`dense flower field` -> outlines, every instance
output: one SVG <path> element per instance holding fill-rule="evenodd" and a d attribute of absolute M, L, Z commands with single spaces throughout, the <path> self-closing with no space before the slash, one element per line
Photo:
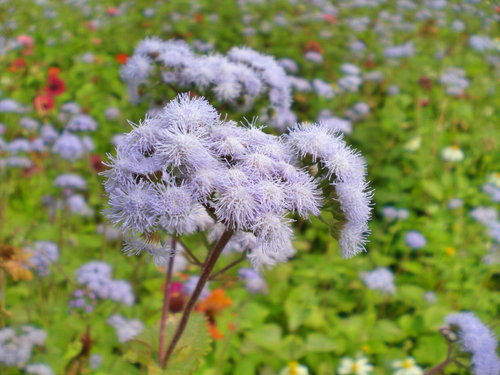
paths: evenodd
<path fill-rule="evenodd" d="M 500 282 L 500 163 L 499 140 L 500 7 L 492 1 L 468 0 L 156 0 L 0 0 L 0 374 L 90 374 L 383 375 L 500 375 L 496 330 L 499 334 Z"/>

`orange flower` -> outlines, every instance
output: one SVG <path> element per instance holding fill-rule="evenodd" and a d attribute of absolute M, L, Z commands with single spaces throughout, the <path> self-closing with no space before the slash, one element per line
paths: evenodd
<path fill-rule="evenodd" d="M 319 42 L 315 41 L 309 41 L 305 44 L 304 49 L 304 51 L 307 52 L 313 51 L 319 53 L 319 54 L 323 54 L 324 51 Z"/>
<path fill-rule="evenodd" d="M 31 280 L 33 276 L 31 272 L 28 268 L 30 264 L 28 260 L 31 255 L 23 250 L 23 249 L 8 245 L 0 245 L 0 268 L 2 268 L 12 277 L 14 281 L 23 280 Z"/>
<path fill-rule="evenodd" d="M 22 58 L 16 58 L 8 68 L 9 71 L 11 72 L 15 72 L 20 71 L 25 69 L 27 65 L 25 60 Z"/>
<path fill-rule="evenodd" d="M 120 53 L 115 56 L 116 61 L 120 64 L 125 64 L 129 58 L 129 55 L 128 55 L 124 53 Z"/>
<path fill-rule="evenodd" d="M 50 67 L 48 70 L 48 75 L 49 77 L 54 76 L 58 76 L 61 71 L 59 68 L 54 66 L 55 67 Z"/>
<path fill-rule="evenodd" d="M 215 324 L 208 323 L 208 330 L 211 337 L 216 340 L 220 340 L 224 338 L 224 335 L 220 332 Z"/>
<path fill-rule="evenodd" d="M 232 302 L 231 298 L 230 298 L 225 294 L 225 290 L 221 288 L 216 288 L 218 289 L 213 290 L 211 294 L 205 299 L 199 302 L 197 309 L 199 311 L 201 311 L 213 316 L 215 315 L 227 307 L 231 306 Z"/>
<path fill-rule="evenodd" d="M 195 21 L 199 23 L 201 23 L 205 20 L 204 19 L 203 15 L 199 13 L 195 13 L 194 16 Z"/>

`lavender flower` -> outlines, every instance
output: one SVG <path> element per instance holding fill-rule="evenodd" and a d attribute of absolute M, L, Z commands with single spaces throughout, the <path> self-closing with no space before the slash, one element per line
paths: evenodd
<path fill-rule="evenodd" d="M 409 57 L 413 56 L 415 52 L 413 42 L 409 42 L 402 45 L 399 45 L 388 47 L 384 50 L 384 55 L 388 58 L 393 59 L 397 59 L 405 57 Z"/>
<path fill-rule="evenodd" d="M 131 98 L 134 102 L 139 100 L 137 89 L 146 82 L 152 71 L 154 64 L 158 64 L 166 68 L 161 75 L 165 83 L 183 88 L 195 87 L 199 90 L 211 90 L 219 100 L 244 109 L 249 107 L 252 102 L 267 90 L 271 109 L 276 113 L 277 118 L 283 118 L 282 112 L 290 111 L 291 100 L 290 83 L 282 67 L 270 56 L 266 56 L 246 47 L 236 47 L 231 49 L 226 56 L 218 54 L 204 55 L 196 55 L 185 42 L 174 40 L 163 41 L 156 38 L 149 38 L 141 42 L 137 47 L 134 54 L 127 62 L 122 69 L 122 77 L 128 85 Z"/>
<path fill-rule="evenodd" d="M 243 279 L 245 286 L 248 291 L 252 293 L 261 293 L 265 294 L 268 290 L 268 285 L 264 279 L 259 273 L 254 270 L 250 268 L 241 268 L 238 272 L 239 276 Z"/>
<path fill-rule="evenodd" d="M 95 131 L 97 128 L 97 123 L 91 116 L 83 114 L 79 114 L 72 117 L 66 126 L 66 129 L 70 131 Z"/>
<path fill-rule="evenodd" d="M 413 230 L 406 233 L 405 237 L 405 241 L 406 245 L 415 250 L 423 247 L 427 244 L 427 240 L 426 239 L 419 231 Z"/>
<path fill-rule="evenodd" d="M 386 219 L 391 220 L 395 220 L 400 219 L 398 220 L 403 220 L 407 219 L 409 215 L 409 211 L 408 210 L 403 208 L 399 209 L 391 206 L 387 206 L 382 209 L 382 214 Z"/>
<path fill-rule="evenodd" d="M 82 141 L 79 137 L 69 132 L 65 132 L 56 140 L 53 146 L 52 151 L 60 156 L 65 159 L 71 161 L 82 158 L 86 151 L 85 146 Z"/>
<path fill-rule="evenodd" d="M 0 364 L 8 366 L 14 366 L 22 369 L 30 359 L 34 347 L 44 345 L 46 338 L 46 334 L 43 330 L 37 329 L 31 326 L 21 326 L 21 333 L 17 333 L 15 329 L 8 327 L 0 329 Z"/>
<path fill-rule="evenodd" d="M 57 261 L 59 257 L 59 251 L 58 247 L 55 243 L 48 241 L 39 241 L 35 243 L 34 249 L 31 252 L 31 256 L 29 260 L 30 264 L 34 267 L 39 276 L 47 276 L 50 272 L 49 266 L 53 263 Z"/>
<path fill-rule="evenodd" d="M 357 76 L 351 75 L 341 78 L 338 82 L 338 84 L 341 89 L 347 92 L 357 92 L 362 84 L 363 82 L 362 78 L 361 78 Z"/>
<path fill-rule="evenodd" d="M 374 290 L 379 290 L 384 293 L 391 294 L 395 292 L 396 288 L 394 282 L 394 275 L 388 268 L 382 267 L 373 270 L 369 272 L 363 272 L 360 276 L 363 281 L 368 288 Z"/>
<path fill-rule="evenodd" d="M 458 329 L 459 340 L 462 350 L 471 354 L 472 368 L 475 375 L 495 375 L 500 373 L 500 360 L 496 353 L 497 345 L 497 341 L 494 334 L 471 312 L 463 312 L 446 316 L 446 323 L 452 326 L 456 326 Z"/>
<path fill-rule="evenodd" d="M 1 100 L 0 101 L 0 113 L 21 113 L 26 112 L 26 108 L 23 106 L 18 102 L 12 99 L 3 99 Z"/>
<path fill-rule="evenodd" d="M 74 194 L 67 198 L 66 203 L 66 207 L 68 208 L 69 212 L 85 217 L 90 216 L 93 214 L 93 210 L 89 207 L 85 199 L 82 195 L 78 194 Z"/>
<path fill-rule="evenodd" d="M 116 331 L 118 338 L 119 342 L 123 343 L 131 340 L 142 332 L 144 328 L 144 324 L 140 320 L 136 319 L 132 320 L 127 319 L 120 315 L 115 314 L 108 318 L 107 323 L 113 327 Z"/>
<path fill-rule="evenodd" d="M 76 281 L 86 287 L 99 299 L 109 299 L 113 301 L 122 303 L 129 306 L 134 304 L 134 300 L 135 300 L 131 286 L 127 281 L 121 280 L 113 280 L 111 277 L 111 266 L 105 262 L 93 261 L 82 266 L 77 270 Z"/>
<path fill-rule="evenodd" d="M 235 231 L 235 240 L 240 232 L 250 233 L 254 240 L 247 254 L 256 267 L 284 261 L 293 255 L 291 221 L 287 216 L 293 212 L 305 218 L 311 215 L 318 215 L 323 202 L 317 179 L 296 166 L 299 162 L 297 155 L 302 157 L 311 154 L 315 160 L 321 160 L 332 187 L 336 192 L 347 221 L 341 233 L 340 243 L 345 255 L 351 256 L 360 251 L 367 232 L 367 221 L 370 215 L 370 193 L 366 191 L 364 159 L 347 146 L 339 134 L 321 125 L 298 126 L 286 137 L 277 137 L 264 133 L 255 123 L 239 126 L 233 122 L 220 120 L 216 111 L 204 99 L 192 99 L 187 95 L 181 95 L 169 104 L 157 115 L 134 126 L 117 148 L 117 157 L 111 157 L 110 169 L 103 173 L 107 178 L 105 184 L 110 206 L 105 215 L 124 231 L 135 233 L 152 233 L 160 229 L 176 235 L 205 230 L 213 221 L 209 213 L 222 225 Z M 163 246 L 145 244 L 144 251 L 153 253 Z M 133 244 L 130 249 L 143 245 Z"/>
<path fill-rule="evenodd" d="M 29 131 L 33 131 L 37 130 L 39 126 L 39 122 L 36 120 L 32 118 L 26 117 L 22 117 L 19 122 L 20 126 L 25 129 Z"/>
<path fill-rule="evenodd" d="M 80 176 L 75 174 L 62 174 L 57 177 L 54 181 L 54 186 L 65 188 L 75 189 L 80 190 L 84 190 L 87 188 L 87 184 L 85 180 Z"/>
<path fill-rule="evenodd" d="M 340 234 L 340 243 L 344 257 L 351 257 L 364 250 L 364 245 L 368 231 L 367 223 L 371 215 L 371 193 L 368 189 L 365 180 L 365 162 L 362 156 L 346 145 L 340 134 L 320 124 L 315 126 L 299 125 L 290 132 L 288 139 L 291 146 L 295 148 L 302 157 L 310 156 L 315 161 L 319 161 L 336 192 L 338 201 L 347 221 Z"/>
<path fill-rule="evenodd" d="M 333 98 L 334 94 L 334 92 L 332 86 L 327 82 L 320 79 L 314 79 L 312 82 L 313 87 L 317 94 L 320 96 L 328 99 Z"/>
<path fill-rule="evenodd" d="M 39 375 L 54 375 L 53 371 L 52 370 L 49 366 L 45 364 L 40 363 L 38 364 L 32 364 L 28 365 L 25 369 L 26 373 L 30 374 Z"/>
<path fill-rule="evenodd" d="M 25 157 L 16 156 L 12 156 L 5 159 L 5 164 L 7 167 L 18 168 L 29 168 L 32 166 L 32 162 L 29 158 Z"/>
<path fill-rule="evenodd" d="M 7 151 L 12 154 L 15 154 L 23 152 L 27 152 L 31 151 L 31 143 L 26 139 L 22 138 L 18 138 L 10 142 L 7 147 Z"/>
<path fill-rule="evenodd" d="M 194 291 L 197 284 L 199 280 L 199 276 L 190 276 L 184 284 L 183 287 L 183 292 L 187 295 L 191 295 Z M 203 289 L 199 297 L 200 301 L 208 297 L 210 293 L 210 292 L 208 288 L 208 282 Z"/>
<path fill-rule="evenodd" d="M 41 127 L 40 132 L 40 136 L 45 142 L 49 143 L 53 143 L 58 138 L 58 134 L 57 132 L 52 125 L 48 124 L 46 124 Z"/>

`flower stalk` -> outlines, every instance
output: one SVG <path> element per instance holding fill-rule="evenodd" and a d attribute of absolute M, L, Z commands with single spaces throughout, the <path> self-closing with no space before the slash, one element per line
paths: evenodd
<path fill-rule="evenodd" d="M 207 256 L 199 279 L 194 291 L 193 292 L 184 309 L 181 319 L 172 339 L 165 353 L 162 357 L 160 364 L 163 369 L 167 369 L 168 362 L 174 351 L 186 327 L 192 312 L 197 301 L 210 277 L 212 271 L 225 246 L 229 241 L 233 234 L 233 230 L 227 228 Z"/>

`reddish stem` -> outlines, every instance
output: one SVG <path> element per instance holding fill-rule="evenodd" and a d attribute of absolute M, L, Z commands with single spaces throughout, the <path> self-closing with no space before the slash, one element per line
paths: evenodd
<path fill-rule="evenodd" d="M 226 230 L 221 236 L 213 248 L 209 253 L 205 261 L 196 287 L 187 303 L 182 315 L 180 322 L 177 328 L 163 359 L 160 363 L 163 369 L 167 369 L 168 362 L 186 327 L 191 313 L 194 309 L 195 305 L 205 286 L 215 265 L 225 246 L 228 242 L 233 234 L 233 230 Z"/>
<path fill-rule="evenodd" d="M 170 283 L 171 285 L 173 266 L 175 257 L 173 253 L 169 258 L 168 264 L 166 272 L 166 279 L 164 287 L 164 291 L 162 313 L 160 326 L 159 345 L 159 362 L 163 364 L 165 351 L 164 350 L 165 342 L 166 326 L 170 305 Z M 172 248 L 175 249 L 176 245 L 176 241 L 175 237 L 172 237 Z"/>

